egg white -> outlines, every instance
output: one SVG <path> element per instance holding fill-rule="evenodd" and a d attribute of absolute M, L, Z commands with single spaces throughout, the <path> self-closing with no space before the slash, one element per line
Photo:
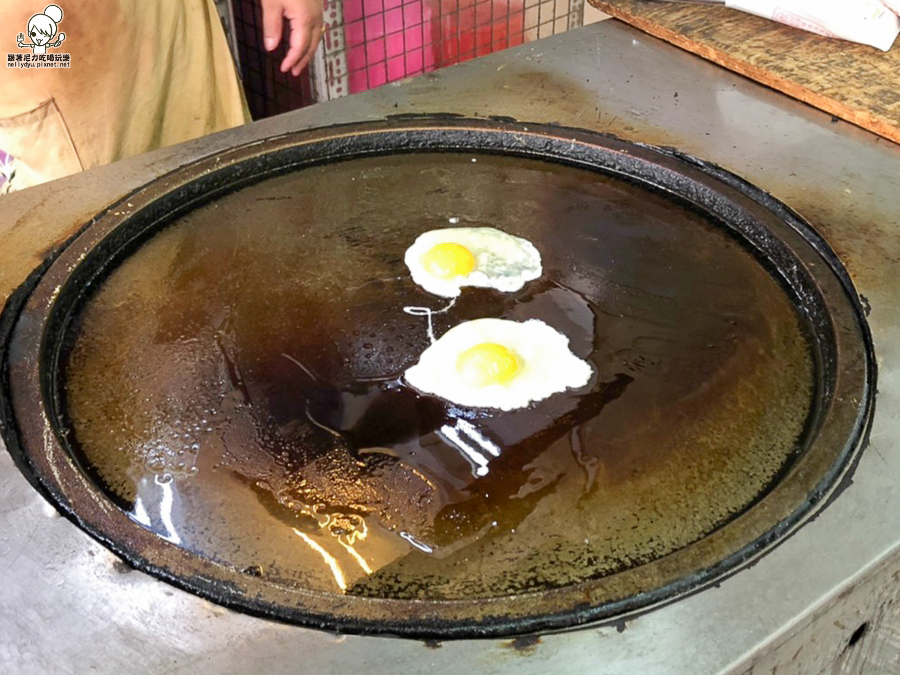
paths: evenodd
<path fill-rule="evenodd" d="M 490 318 L 484 318 L 463 323 L 453 327 L 422 353 L 417 364 L 409 368 L 404 375 L 406 382 L 420 391 L 435 395 L 466 407 L 496 408 L 505 411 L 526 407 L 532 402 L 547 398 L 556 393 L 585 386 L 590 381 L 593 371 L 590 365 L 570 351 L 568 338 L 541 320 L 533 319 L 522 322 Z M 472 347 L 484 343 L 496 343 L 514 352 L 519 363 L 519 370 L 509 382 L 478 387 L 467 382 L 457 368 L 459 356 Z"/>
<path fill-rule="evenodd" d="M 529 281 L 540 277 L 542 272 L 541 257 L 536 247 L 529 241 L 489 227 L 471 228 L 447 228 L 429 231 L 420 235 L 405 253 L 405 261 L 416 284 L 433 294 L 444 297 L 457 297 L 465 286 L 493 288 L 503 292 L 513 292 L 519 290 Z M 429 273 L 422 261 L 422 257 L 435 246 L 444 243 L 456 243 L 468 249 L 476 259 L 475 268 L 469 275 L 446 278 L 436 277 Z"/>

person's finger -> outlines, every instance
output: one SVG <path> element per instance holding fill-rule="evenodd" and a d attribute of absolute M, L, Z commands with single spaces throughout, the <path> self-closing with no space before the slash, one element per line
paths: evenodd
<path fill-rule="evenodd" d="M 282 38 L 283 16 L 283 10 L 282 3 L 278 0 L 261 0 L 263 20 L 263 38 L 264 46 L 267 51 L 272 51 L 276 49 Z"/>
<path fill-rule="evenodd" d="M 306 52 L 299 61 L 290 71 L 293 76 L 299 76 L 303 69 L 307 66 L 314 56 L 323 36 L 324 26 L 320 25 L 315 28 L 312 32 L 312 38 Z"/>
<path fill-rule="evenodd" d="M 284 58 L 279 70 L 283 73 L 290 71 L 298 64 L 305 55 L 312 40 L 311 34 L 313 30 L 308 16 L 301 18 L 291 18 L 289 23 L 290 27 L 289 48 Z"/>

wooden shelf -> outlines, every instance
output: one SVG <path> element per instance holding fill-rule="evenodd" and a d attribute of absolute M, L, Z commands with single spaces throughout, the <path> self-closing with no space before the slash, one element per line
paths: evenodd
<path fill-rule="evenodd" d="M 638 0 L 588 0 L 593 6 L 650 34 L 900 144 L 900 48 L 897 44 L 888 52 L 846 41 L 823 37 L 742 12 L 719 6 L 674 2 L 650 2 Z"/>

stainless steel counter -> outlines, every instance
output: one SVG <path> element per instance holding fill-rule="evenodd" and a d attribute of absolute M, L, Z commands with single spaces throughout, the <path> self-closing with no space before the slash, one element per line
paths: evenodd
<path fill-rule="evenodd" d="M 900 578 L 900 271 L 900 147 L 614 22 L 605 22 L 419 78 L 169 148 L 0 199 L 0 298 L 6 297 L 49 250 L 105 206 L 158 174 L 234 145 L 293 130 L 402 113 L 448 112 L 479 116 L 496 115 L 589 128 L 648 143 L 673 146 L 717 163 L 773 193 L 809 219 L 839 253 L 869 307 L 879 367 L 877 408 L 870 443 L 849 485 L 826 510 L 753 566 L 700 593 L 623 621 L 530 639 L 446 642 L 439 645 L 399 639 L 338 636 L 252 618 L 215 606 L 129 568 L 55 512 L 22 478 L 4 451 L 0 459 L 0 671 L 14 673 L 266 673 L 345 672 L 540 673 L 706 674 L 757 672 L 800 673 L 851 672 L 855 652 L 868 644 L 885 664 L 896 656 L 884 635 L 895 619 L 890 603 L 900 591 L 890 580 Z"/>

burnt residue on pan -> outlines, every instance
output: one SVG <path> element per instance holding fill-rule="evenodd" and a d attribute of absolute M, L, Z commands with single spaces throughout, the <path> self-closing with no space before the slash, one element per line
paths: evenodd
<path fill-rule="evenodd" d="M 754 190 L 692 160 L 582 132 L 499 122 L 397 121 L 280 138 L 195 167 L 129 198 L 135 213 L 100 219 L 65 251 L 33 292 L 8 355 L 11 389 L 40 391 L 41 407 L 19 406 L 23 465 L 78 522 L 138 566 L 220 602 L 265 615 L 329 628 L 439 636 L 509 633 L 578 623 L 687 591 L 757 553 L 809 511 L 847 466 L 869 413 L 871 372 L 861 319 L 821 242 L 787 210 L 767 208 Z M 403 307 L 442 308 L 446 303 L 414 286 L 403 263 L 403 252 L 422 231 L 449 226 L 493 226 L 532 241 L 542 253 L 544 275 L 515 293 L 468 289 L 448 311 L 434 316 L 436 333 L 473 318 L 541 319 L 570 337 L 572 350 L 596 371 L 590 385 L 509 413 L 464 409 L 408 388 L 401 376 L 429 343 L 424 320 Z M 502 450 L 482 476 L 447 428 L 474 446 L 487 441 Z M 27 355 L 29 333 L 44 336 L 39 358 Z M 44 414 L 57 430 L 48 451 Z"/>

